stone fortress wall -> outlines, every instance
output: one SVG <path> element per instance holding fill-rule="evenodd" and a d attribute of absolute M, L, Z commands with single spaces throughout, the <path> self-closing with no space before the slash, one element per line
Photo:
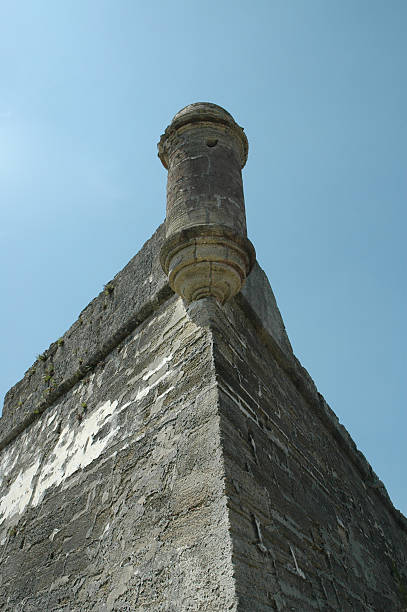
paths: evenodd
<path fill-rule="evenodd" d="M 167 221 L 95 300 L 88 305 L 65 335 L 48 349 L 7 394 L 0 424 L 0 608 L 12 612 L 52 610 L 241 611 L 286 610 L 397 611 L 407 610 L 407 520 L 393 506 L 383 486 L 293 354 L 274 296 L 246 235 L 243 197 L 238 178 L 247 146 L 232 117 L 213 105 L 191 105 L 179 113 L 160 142 L 160 156 L 170 170 Z M 215 177 L 199 156 L 199 142 L 205 146 L 203 157 L 216 154 Z M 240 211 L 221 218 L 223 203 Z M 210 211 L 196 220 L 193 212 L 196 205 Z M 227 176 L 225 193 L 219 175 Z M 181 185 L 188 175 L 188 190 Z M 179 163 L 188 165 L 180 174 Z M 173 291 L 186 292 L 183 299 Z"/>

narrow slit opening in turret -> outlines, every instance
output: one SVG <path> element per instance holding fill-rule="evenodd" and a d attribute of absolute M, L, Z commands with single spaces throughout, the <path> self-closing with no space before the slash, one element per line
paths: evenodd
<path fill-rule="evenodd" d="M 217 145 L 218 141 L 217 139 L 208 139 L 206 142 L 207 146 L 210 147 L 215 147 Z"/>

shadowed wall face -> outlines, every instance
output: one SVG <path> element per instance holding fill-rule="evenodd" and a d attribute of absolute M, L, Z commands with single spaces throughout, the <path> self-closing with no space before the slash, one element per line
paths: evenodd
<path fill-rule="evenodd" d="M 232 302 L 214 319 L 213 332 L 214 359 L 218 380 L 222 444 L 224 455 L 229 516 L 233 545 L 233 560 L 240 611 L 293 610 L 301 612 L 325 610 L 351 612 L 364 610 L 401 612 L 407 609 L 407 532 L 405 518 L 403 528 L 377 494 L 380 484 L 372 478 L 365 480 L 348 453 L 322 422 L 314 410 L 322 400 L 310 387 L 310 393 L 301 392 L 300 380 L 286 369 L 285 362 L 276 352 L 275 357 L 260 339 L 258 330 L 236 302 Z M 304 376 L 297 361 L 296 367 L 299 376 Z"/>

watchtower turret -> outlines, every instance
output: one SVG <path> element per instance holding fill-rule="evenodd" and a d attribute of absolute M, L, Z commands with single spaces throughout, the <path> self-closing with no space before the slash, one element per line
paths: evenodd
<path fill-rule="evenodd" d="M 188 302 L 211 296 L 223 303 L 239 292 L 255 261 L 255 250 L 247 235 L 241 168 L 247 163 L 248 142 L 244 131 L 227 111 L 213 103 L 196 103 L 187 106 L 177 113 L 161 137 L 158 147 L 160 160 L 168 171 L 167 194 L 166 239 L 160 255 L 162 267 L 168 276 L 171 287 Z"/>

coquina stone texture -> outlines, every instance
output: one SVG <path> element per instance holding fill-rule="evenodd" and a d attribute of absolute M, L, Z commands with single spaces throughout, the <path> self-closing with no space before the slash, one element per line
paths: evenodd
<path fill-rule="evenodd" d="M 0 538 L 2 553 L 0 608 L 11 611 L 68 610 L 166 610 L 232 609 L 236 604 L 232 562 L 232 549 L 225 495 L 225 472 L 221 444 L 216 375 L 213 365 L 212 336 L 210 330 L 191 321 L 180 299 L 171 295 L 117 344 L 78 380 L 65 389 L 52 403 L 33 416 L 30 423 L 3 449 L 1 459 Z M 62 365 L 79 356 L 69 355 L 69 332 L 56 351 L 37 363 L 38 370 L 62 373 Z M 22 407 L 36 396 L 25 383 L 20 383 Z M 91 313 L 99 312 L 96 302 L 79 327 L 94 325 Z M 105 337 L 99 336 L 100 345 L 108 342 L 110 329 L 106 328 Z M 114 292 L 119 291 L 121 278 L 114 280 Z M 101 294 L 99 301 L 118 298 Z M 84 343 L 81 349 L 90 351 L 91 344 Z"/>
<path fill-rule="evenodd" d="M 142 249 L 86 308 L 65 335 L 49 347 L 7 395 L 0 425 L 0 609 L 6 612 L 134 612 L 250 612 L 281 611 L 402 612 L 407 610 L 407 520 L 393 505 L 382 484 L 294 355 L 271 288 L 262 270 L 255 261 L 240 291 L 226 302 L 214 292 L 197 300 L 184 300 L 174 293 L 160 263 L 174 235 L 167 220 Z M 244 213 L 229 236 L 246 245 Z M 213 237 L 218 229 L 209 221 L 201 236 Z M 223 214 L 209 197 L 208 213 Z M 189 240 L 192 226 L 175 234 Z M 221 124 L 230 145 L 228 125 Z M 188 213 L 189 199 L 179 208 Z"/>
<path fill-rule="evenodd" d="M 256 263 L 242 293 L 223 307 L 209 297 L 188 306 L 170 291 L 157 260 L 164 233 L 161 227 L 134 259 L 85 310 L 59 343 L 54 343 L 7 395 L 2 425 L 0 516 L 1 571 L 0 608 L 9 611 L 111 611 L 115 610 L 176 611 L 350 610 L 401 611 L 406 608 L 406 520 L 392 505 L 383 486 L 293 355 L 273 294 L 262 271 Z"/>

